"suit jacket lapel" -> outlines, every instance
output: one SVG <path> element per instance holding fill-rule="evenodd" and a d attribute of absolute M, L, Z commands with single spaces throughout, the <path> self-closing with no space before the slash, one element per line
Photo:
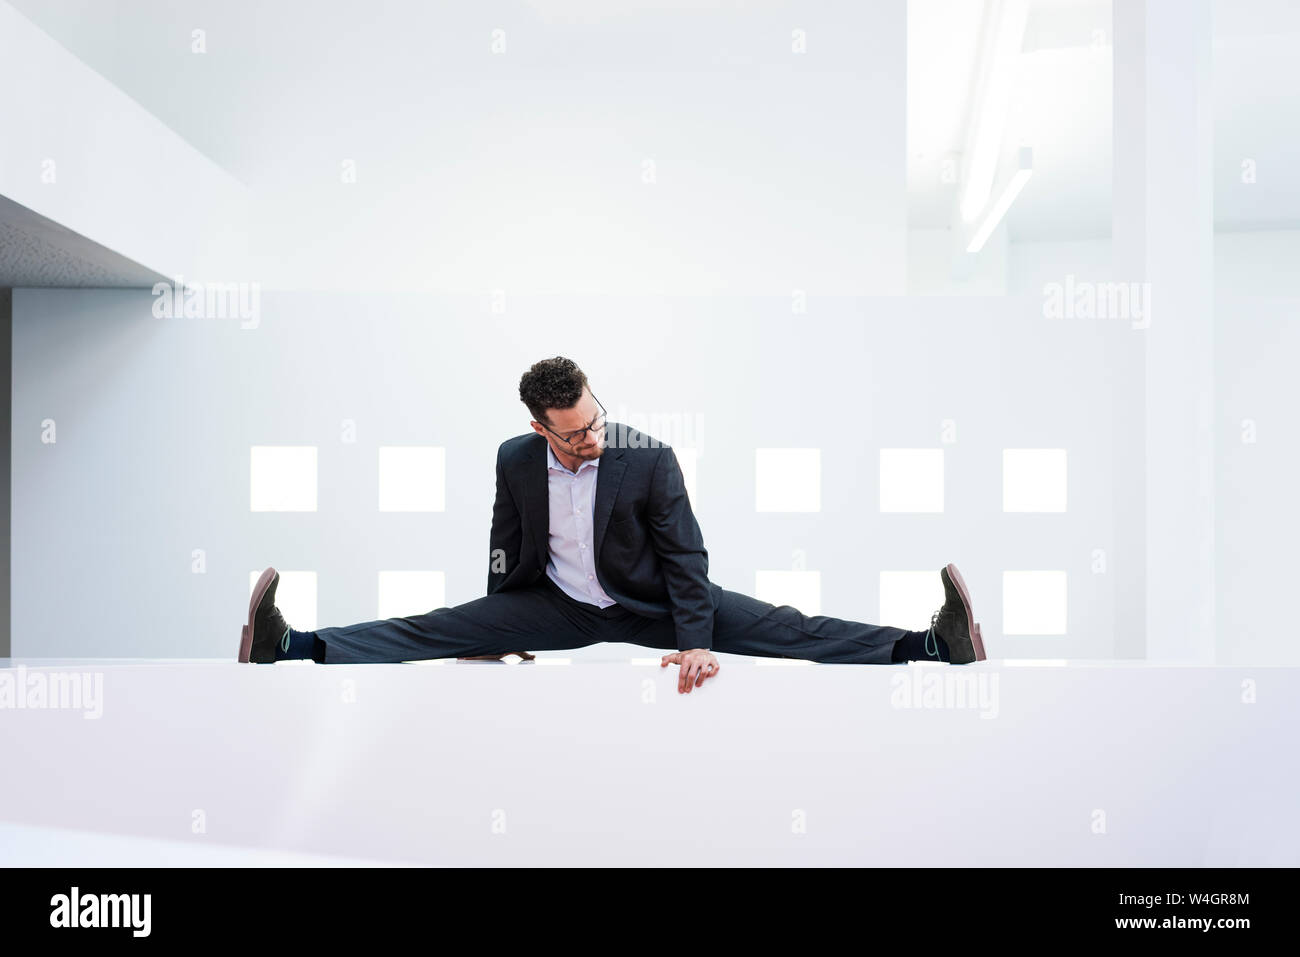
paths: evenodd
<path fill-rule="evenodd" d="M 549 501 L 546 440 L 537 434 L 526 460 L 526 478 L 525 487 L 527 519 L 540 565 L 544 572 L 549 552 Z"/>
<path fill-rule="evenodd" d="M 593 541 L 594 559 L 598 571 L 599 567 L 601 545 L 608 523 L 627 465 L 623 457 L 625 449 L 608 446 L 600 459 L 597 474 L 596 494 L 593 509 Z M 608 422 L 606 431 L 607 441 L 610 430 L 616 423 Z"/>

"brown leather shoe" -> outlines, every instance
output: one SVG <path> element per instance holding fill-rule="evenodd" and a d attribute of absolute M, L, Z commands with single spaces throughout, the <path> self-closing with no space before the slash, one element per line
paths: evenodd
<path fill-rule="evenodd" d="M 946 595 L 944 604 L 932 617 L 931 626 L 932 632 L 942 638 L 949 650 L 950 662 L 954 664 L 964 664 L 986 659 L 980 627 L 975 621 L 968 591 L 960 574 L 954 564 L 949 564 L 940 572 Z"/>
<path fill-rule="evenodd" d="M 267 567 L 258 579 L 250 598 L 248 622 L 242 629 L 238 661 L 245 663 L 272 663 L 276 660 L 275 655 L 276 644 L 286 637 L 289 626 L 275 604 L 275 594 L 279 580 L 279 573 L 272 567 Z"/>

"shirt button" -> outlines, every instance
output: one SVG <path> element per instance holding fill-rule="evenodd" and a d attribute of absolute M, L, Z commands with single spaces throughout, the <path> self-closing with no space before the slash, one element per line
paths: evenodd
<path fill-rule="evenodd" d="M 581 549 L 585 549 L 586 547 L 585 543 L 580 543 L 580 547 Z"/>
<path fill-rule="evenodd" d="M 594 577 L 594 575 L 589 574 L 588 577 L 589 580 L 592 580 Z"/>

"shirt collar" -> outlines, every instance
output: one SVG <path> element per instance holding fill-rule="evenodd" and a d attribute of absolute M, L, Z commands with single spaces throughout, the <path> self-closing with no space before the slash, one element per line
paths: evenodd
<path fill-rule="evenodd" d="M 546 444 L 549 468 L 561 469 L 567 472 L 569 470 L 559 462 L 548 440 Z M 599 464 L 599 459 L 594 459 L 582 463 L 579 467 L 578 472 L 589 465 L 594 468 L 598 468 Z M 570 472 L 569 474 L 577 474 L 577 472 Z"/>

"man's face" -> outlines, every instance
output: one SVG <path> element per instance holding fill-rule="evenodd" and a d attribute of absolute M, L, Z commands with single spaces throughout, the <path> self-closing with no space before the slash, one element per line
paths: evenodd
<path fill-rule="evenodd" d="M 543 434 L 556 452 L 584 460 L 598 459 L 604 452 L 605 426 L 599 432 L 589 431 L 571 445 L 553 433 L 565 436 L 591 425 L 600 414 L 600 409 L 589 390 L 584 388 L 582 396 L 573 408 L 567 409 L 547 409 L 550 431 L 535 424 L 535 430 Z"/>

